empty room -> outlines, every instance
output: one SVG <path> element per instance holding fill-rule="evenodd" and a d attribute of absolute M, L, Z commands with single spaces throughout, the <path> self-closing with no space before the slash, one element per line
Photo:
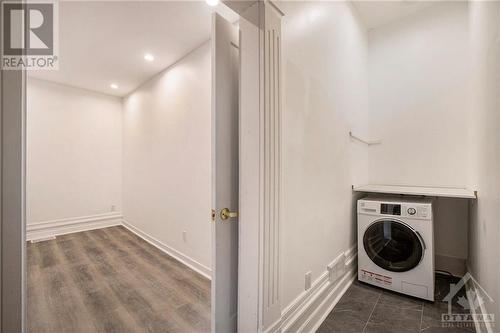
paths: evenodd
<path fill-rule="evenodd" d="M 27 332 L 208 332 L 211 326 L 211 278 L 213 270 L 212 249 L 212 128 L 211 123 L 212 87 L 212 14 L 221 10 L 234 22 L 236 17 L 227 9 L 201 2 L 60 2 L 59 7 L 60 62 L 58 71 L 32 71 L 27 78 L 26 228 L 27 254 Z"/>

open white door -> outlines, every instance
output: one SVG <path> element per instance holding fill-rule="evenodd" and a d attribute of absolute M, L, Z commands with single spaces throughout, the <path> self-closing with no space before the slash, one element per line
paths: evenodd
<path fill-rule="evenodd" d="M 214 12 L 212 26 L 212 167 L 213 176 L 212 180 L 213 192 L 213 252 L 212 297 L 212 332 L 223 333 L 232 333 L 237 331 L 238 250 L 238 220 L 237 216 L 239 197 L 239 130 L 239 82 L 238 77 L 239 71 L 238 28 Z"/>

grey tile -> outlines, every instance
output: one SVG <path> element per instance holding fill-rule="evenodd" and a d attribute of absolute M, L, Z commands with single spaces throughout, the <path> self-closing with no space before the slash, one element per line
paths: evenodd
<path fill-rule="evenodd" d="M 426 330 L 432 328 L 442 328 L 443 325 L 442 320 L 442 315 L 448 313 L 448 304 L 443 302 L 437 302 L 433 303 L 425 303 L 423 312 L 421 328 L 422 330 Z M 452 313 L 461 314 L 466 314 L 469 312 L 463 308 L 459 306 L 452 306 Z M 472 330 L 474 326 L 463 323 L 467 326 L 466 330 Z"/>
<path fill-rule="evenodd" d="M 473 328 L 469 328 L 451 327 L 430 327 L 421 331 L 423 333 L 469 333 L 474 332 Z"/>
<path fill-rule="evenodd" d="M 378 325 L 383 325 L 407 330 L 413 332 L 418 332 L 420 328 L 421 319 L 422 315 L 422 310 L 418 310 L 409 308 L 404 308 L 386 305 L 377 303 L 368 323 Z"/>
<path fill-rule="evenodd" d="M 448 313 L 447 303 L 437 302 L 435 303 L 429 303 L 424 305 L 422 321 L 421 330 L 426 328 L 431 327 L 441 326 L 441 318 L 443 313 Z"/>
<path fill-rule="evenodd" d="M 375 303 L 360 301 L 362 300 L 353 299 L 348 296 L 344 296 L 335 307 L 332 313 L 339 312 L 347 311 L 351 312 L 351 315 L 362 321 L 366 322 L 369 318 L 372 311 L 375 305 Z"/>
<path fill-rule="evenodd" d="M 363 333 L 411 333 L 415 332 L 414 330 L 403 328 L 405 327 L 397 327 L 389 325 L 382 325 L 378 324 L 368 323 Z"/>
<path fill-rule="evenodd" d="M 438 333 L 446 332 L 469 333 L 474 332 L 474 327 L 442 327 L 441 315 L 448 312 L 447 303 L 437 301 L 433 303 L 378 288 L 370 285 L 355 281 L 338 303 L 318 330 L 318 332 L 337 332 L 390 333 L 394 332 L 403 333 L 421 332 Z M 449 283 L 456 283 L 456 278 L 445 276 L 436 277 L 436 298 L 443 297 L 449 292 Z M 463 307 L 456 305 L 461 293 L 454 299 L 453 313 L 468 313 Z"/>
<path fill-rule="evenodd" d="M 345 296 L 351 299 L 358 300 L 368 303 L 375 303 L 378 299 L 381 293 L 381 291 L 379 288 L 361 283 L 356 280 L 349 288 L 345 294 Z"/>
<path fill-rule="evenodd" d="M 388 305 L 403 308 L 422 310 L 423 306 L 423 301 L 406 295 L 400 294 L 395 293 L 390 291 L 384 291 L 381 295 L 379 301 L 380 304 Z"/>
<path fill-rule="evenodd" d="M 349 311 L 344 311 L 340 312 L 332 312 L 322 324 L 316 333 L 362 333 L 365 325 L 365 321 L 360 320 Z"/>

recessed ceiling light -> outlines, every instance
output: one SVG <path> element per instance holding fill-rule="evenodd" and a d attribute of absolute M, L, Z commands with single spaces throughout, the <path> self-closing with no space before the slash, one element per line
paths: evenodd
<path fill-rule="evenodd" d="M 110 87 L 113 89 L 118 89 L 119 87 L 117 84 L 113 83 L 109 85 L 111 86 Z"/>
<path fill-rule="evenodd" d="M 213 7 L 218 5 L 219 4 L 219 0 L 206 0 L 206 2 L 208 5 Z"/>
<path fill-rule="evenodd" d="M 151 54 L 147 53 L 144 55 L 144 59 L 147 61 L 154 61 L 154 56 Z"/>

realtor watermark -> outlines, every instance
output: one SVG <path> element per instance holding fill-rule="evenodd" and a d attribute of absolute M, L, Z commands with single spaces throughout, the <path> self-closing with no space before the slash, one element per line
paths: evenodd
<path fill-rule="evenodd" d="M 20 69 L 35 70 L 58 70 L 58 4 L 57 0 L 32 0 L 25 2 L 8 0 L 1 3 L 2 30 L 1 43 L 2 47 L 2 69 L 7 70 L 16 70 Z"/>
<path fill-rule="evenodd" d="M 494 301 L 475 279 L 468 273 L 456 284 L 450 284 L 450 291 L 442 301 L 448 302 L 448 312 L 441 315 L 441 322 L 443 327 L 474 327 L 478 325 L 482 327 L 486 326 L 495 327 L 495 318 L 493 313 L 486 313 L 487 303 L 493 303 Z M 462 289 L 466 290 L 465 296 L 458 294 Z M 471 286 L 471 288 L 465 288 L 466 285 Z M 456 299 L 456 304 L 454 307 L 454 299 Z"/>

